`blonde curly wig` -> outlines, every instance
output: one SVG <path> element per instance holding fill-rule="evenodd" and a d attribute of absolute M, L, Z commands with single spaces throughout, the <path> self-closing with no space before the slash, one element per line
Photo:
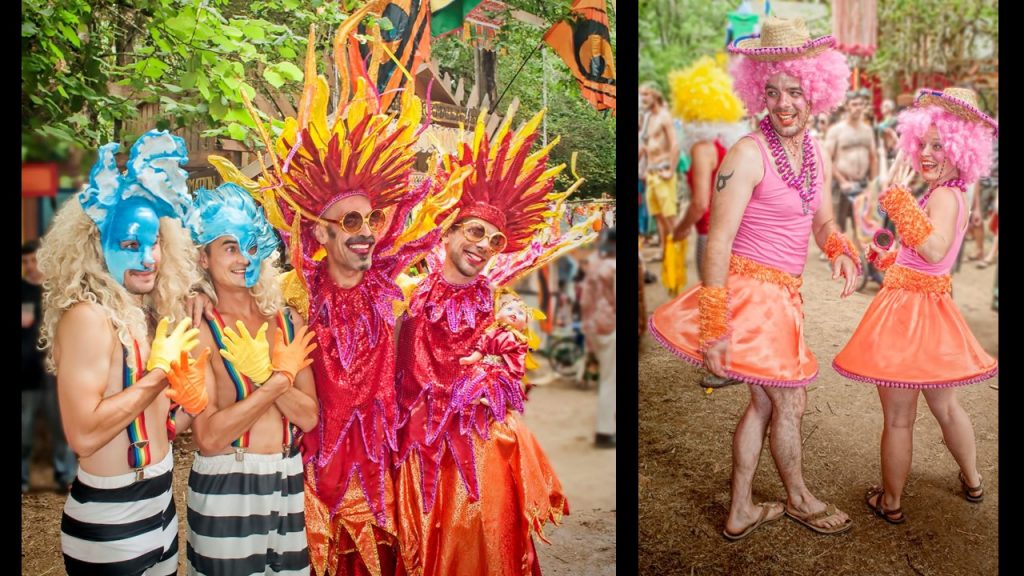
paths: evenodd
<path fill-rule="evenodd" d="M 57 373 L 53 355 L 53 347 L 59 322 L 65 312 L 78 303 L 87 302 L 99 305 L 106 313 L 122 345 L 133 354 L 133 339 L 149 340 L 149 320 L 168 316 L 172 324 L 190 316 L 186 300 L 193 294 L 191 287 L 199 282 L 200 276 L 195 249 L 188 234 L 178 222 L 169 218 L 160 218 L 160 239 L 161 257 L 154 291 L 144 297 L 144 307 L 140 308 L 129 292 L 109 274 L 103 256 L 98 228 L 76 200 L 70 200 L 56 214 L 50 231 L 43 237 L 37 254 L 39 267 L 45 278 L 43 284 L 43 302 L 44 314 L 40 334 L 40 349 L 46 351 L 46 365 L 49 372 Z M 154 318 L 147 318 L 147 310 Z"/>

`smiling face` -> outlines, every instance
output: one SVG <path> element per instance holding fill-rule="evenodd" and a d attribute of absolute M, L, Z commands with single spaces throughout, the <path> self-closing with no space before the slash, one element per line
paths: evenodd
<path fill-rule="evenodd" d="M 348 213 L 354 211 L 366 216 L 373 210 L 369 200 L 365 195 L 355 195 L 344 198 L 332 205 L 322 218 L 330 224 L 317 224 L 315 231 L 316 240 L 326 247 L 328 266 L 344 275 L 360 274 L 370 269 L 372 262 L 372 254 L 376 241 L 375 234 L 371 231 L 365 218 L 360 229 L 354 233 L 347 232 L 338 222 Z"/>
<path fill-rule="evenodd" d="M 959 172 L 953 162 L 944 149 L 937 129 L 933 124 L 926 133 L 921 142 L 921 149 L 917 168 L 925 181 L 929 183 L 944 182 L 957 176 Z"/>
<path fill-rule="evenodd" d="M 525 330 L 527 325 L 527 314 L 526 307 L 523 301 L 513 296 L 509 295 L 501 298 L 498 304 L 498 308 L 496 312 L 496 319 L 521 332 Z"/>
<path fill-rule="evenodd" d="M 800 134 L 806 126 L 810 112 L 811 106 L 804 96 L 804 92 L 800 85 L 799 78 L 780 73 L 769 77 L 765 89 L 765 100 L 771 124 L 779 136 L 790 137 Z"/>
<path fill-rule="evenodd" d="M 248 282 L 250 259 L 256 252 L 256 246 L 254 242 L 248 251 L 243 251 L 234 237 L 228 236 L 222 236 L 204 247 L 200 254 L 200 265 L 209 275 L 216 291 L 226 288 L 251 288 Z"/>
<path fill-rule="evenodd" d="M 445 277 L 450 281 L 461 283 L 472 281 L 482 272 L 490 258 L 495 254 L 489 243 L 489 238 L 495 233 L 499 231 L 497 227 L 479 218 L 469 218 L 459 223 L 458 228 L 454 227 L 445 235 L 446 258 L 444 266 Z M 475 243 L 469 240 L 464 230 L 476 226 L 482 226 L 486 235 Z"/>
<path fill-rule="evenodd" d="M 103 253 L 107 268 L 113 278 L 123 285 L 132 294 L 147 294 L 154 289 L 160 258 L 159 235 L 159 217 L 149 202 L 139 197 L 135 197 L 124 201 L 118 205 L 102 238 Z"/>

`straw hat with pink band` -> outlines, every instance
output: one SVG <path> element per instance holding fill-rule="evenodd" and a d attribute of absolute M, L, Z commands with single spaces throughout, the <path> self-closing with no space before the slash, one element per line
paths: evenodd
<path fill-rule="evenodd" d="M 880 207 L 896 225 L 903 245 L 911 247 L 921 246 L 935 229 L 923 209 L 932 191 L 942 187 L 951 187 L 966 191 L 968 185 L 989 173 L 991 168 L 993 139 L 998 135 L 998 123 L 979 109 L 976 92 L 968 88 L 952 87 L 941 91 L 929 88 L 919 89 L 914 106 L 900 114 L 897 127 L 900 133 L 899 147 L 918 171 L 922 171 L 920 159 L 922 143 L 930 129 L 935 128 L 943 145 L 944 156 L 951 160 L 957 171 L 955 176 L 946 180 L 933 182 L 929 190 L 919 202 L 908 188 L 900 183 L 893 183 L 881 196 Z M 882 266 L 893 263 L 894 254 L 887 254 Z"/>

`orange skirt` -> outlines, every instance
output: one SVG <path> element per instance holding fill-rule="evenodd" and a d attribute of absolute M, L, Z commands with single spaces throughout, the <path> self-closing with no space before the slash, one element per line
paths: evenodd
<path fill-rule="evenodd" d="M 305 482 L 305 509 L 306 529 L 312 574 L 319 576 L 404 576 L 406 572 L 400 556 L 400 551 L 394 526 L 394 495 L 390 474 L 385 481 L 385 502 L 388 526 L 383 528 L 377 523 L 360 485 L 358 473 L 352 475 L 338 512 L 331 519 L 327 506 L 317 497 L 311 463 L 306 465 Z"/>
<path fill-rule="evenodd" d="M 998 362 L 981 348 L 950 296 L 950 276 L 932 276 L 899 266 L 894 266 L 886 273 L 885 284 L 873 300 L 850 340 L 833 362 L 834 370 L 850 379 L 887 387 L 927 389 L 967 385 L 991 378 L 998 373 Z"/>
<path fill-rule="evenodd" d="M 761 386 L 788 387 L 806 386 L 818 376 L 818 363 L 804 341 L 802 299 L 799 290 L 801 279 L 743 257 L 732 255 L 727 282 L 730 328 L 726 372 L 730 378 Z M 658 308 L 650 318 L 649 329 L 659 343 L 685 361 L 699 367 L 705 366 L 698 341 L 699 335 L 698 285 Z"/>
<path fill-rule="evenodd" d="M 453 458 L 447 452 L 443 455 L 434 505 L 429 513 L 424 512 L 418 453 L 412 453 L 398 470 L 396 478 L 398 528 L 404 562 L 410 575 L 427 576 L 491 574 L 504 576 L 540 574 L 532 534 L 545 541 L 543 527 L 548 520 L 557 525 L 569 511 L 560 483 L 534 436 L 516 415 L 509 413 L 504 423 L 493 422 L 490 439 L 485 441 L 473 436 L 480 495 L 479 501 L 472 502 Z"/>

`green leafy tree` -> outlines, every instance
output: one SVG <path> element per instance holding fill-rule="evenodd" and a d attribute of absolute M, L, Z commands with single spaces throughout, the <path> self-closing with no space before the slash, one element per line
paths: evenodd
<path fill-rule="evenodd" d="M 998 2 L 994 0 L 893 0 L 878 3 L 878 49 L 867 70 L 881 76 L 890 92 L 898 92 L 903 84 L 910 84 L 914 76 L 939 74 L 960 83 L 969 83 L 981 60 L 991 58 L 994 63 L 998 44 Z M 995 92 L 989 88 L 979 90 L 989 110 L 994 111 L 996 104 Z"/>
<path fill-rule="evenodd" d="M 241 91 L 252 97 L 259 93 L 273 101 L 270 91 L 295 92 L 302 79 L 301 63 L 311 22 L 316 22 L 318 50 L 328 48 L 333 30 L 344 18 L 342 2 L 319 0 L 267 0 L 250 2 L 222 0 L 22 0 L 22 158 L 40 156 L 72 144 L 90 149 L 111 139 L 128 140 L 138 135 L 120 133 L 124 120 L 134 117 L 141 102 L 159 102 L 161 116 L 156 127 L 170 128 L 194 125 L 212 127 L 204 135 L 221 135 L 242 140 L 253 123 L 242 104 Z"/>

